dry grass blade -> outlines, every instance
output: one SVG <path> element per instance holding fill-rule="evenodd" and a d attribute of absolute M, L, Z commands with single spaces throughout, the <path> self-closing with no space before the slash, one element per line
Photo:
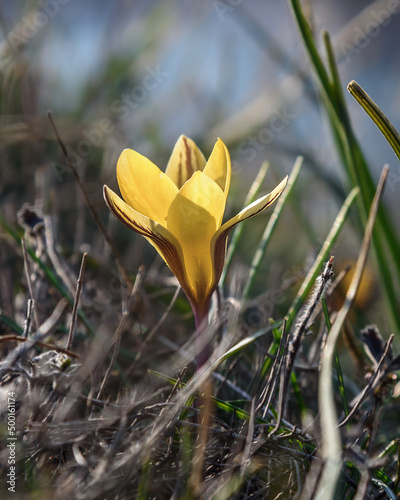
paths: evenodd
<path fill-rule="evenodd" d="M 73 307 L 72 316 L 66 348 L 68 351 L 71 347 L 77 319 L 79 303 L 82 288 L 83 284 L 83 276 L 85 268 L 87 253 L 85 252 L 82 257 L 81 265 L 79 274 L 77 282 L 76 293 Z"/>
<path fill-rule="evenodd" d="M 25 350 L 28 351 L 34 344 L 42 348 L 53 350 L 61 353 L 65 354 L 74 358 L 79 358 L 79 355 L 67 349 L 62 348 L 49 343 L 38 340 L 30 342 Z M 27 342 L 32 339 L 28 339 L 22 336 L 14 335 L 5 335 L 0 337 L 0 343 L 11 342 L 13 341 L 18 342 Z"/>
<path fill-rule="evenodd" d="M 393 333 L 389 338 L 387 342 L 383 353 L 375 370 L 373 375 L 369 381 L 369 382 L 362 392 L 351 410 L 347 416 L 340 422 L 339 427 L 345 426 L 350 419 L 351 419 L 362 403 L 370 390 L 374 388 L 376 380 L 381 373 L 381 369 L 388 356 L 394 337 Z"/>
<path fill-rule="evenodd" d="M 286 336 L 286 320 L 285 318 L 284 329 L 285 336 L 284 343 L 284 351 L 281 358 L 277 374 L 280 372 L 280 382 L 278 404 L 277 411 L 278 417 L 275 425 L 267 437 L 269 438 L 273 437 L 275 433 L 279 430 L 283 420 L 283 415 L 285 406 L 285 402 L 287 385 L 288 380 L 289 380 L 287 371 L 288 367 L 284 362 L 287 359 L 289 350 L 290 340 L 289 336 Z M 283 364 L 283 370 L 281 369 Z M 266 413 L 265 409 L 264 416 Z"/>
<path fill-rule="evenodd" d="M 313 294 L 305 308 L 303 313 L 299 319 L 291 337 L 289 341 L 288 352 L 286 359 L 285 376 L 282 389 L 282 394 L 285 395 L 293 369 L 296 357 L 301 345 L 306 329 L 327 286 L 333 274 L 332 270 L 334 258 L 331 257 L 325 267 L 316 286 Z"/>
<path fill-rule="evenodd" d="M 53 120 L 51 111 L 47 111 L 47 117 L 55 134 L 68 166 L 72 172 L 84 197 L 86 203 L 99 229 L 113 254 L 120 269 L 122 275 L 129 289 L 132 287 L 132 282 L 129 276 L 129 274 L 123 263 L 119 253 L 96 211 L 93 206 L 90 200 L 84 185 L 75 167 L 70 160 L 67 150 L 60 136 Z"/>
<path fill-rule="evenodd" d="M 126 324 L 131 310 L 141 286 L 143 281 L 144 269 L 142 265 L 138 271 L 126 308 L 125 308 L 120 322 L 114 334 L 113 339 L 114 347 L 112 357 L 103 379 L 99 390 L 97 394 L 96 399 L 100 399 L 101 394 L 107 382 L 109 375 L 117 357 L 120 345 L 121 336 L 126 327 Z"/>
<path fill-rule="evenodd" d="M 21 241 L 24 263 L 24 268 L 29 292 L 32 302 L 33 316 L 35 325 L 33 326 L 36 330 L 39 326 L 39 320 L 37 312 L 34 301 L 33 290 L 32 284 L 30 276 L 31 276 L 29 263 L 28 259 L 28 255 L 25 238 L 22 238 Z M 25 335 L 27 338 L 29 331 L 29 327 Z"/>
<path fill-rule="evenodd" d="M 388 167 L 384 166 L 370 210 L 359 255 L 352 280 L 346 295 L 345 301 L 336 318 L 329 335 L 323 354 L 319 387 L 319 404 L 321 415 L 322 449 L 322 456 L 325 461 L 325 465 L 319 482 L 315 498 L 319 500 L 328 500 L 334 498 L 336 485 L 342 465 L 342 455 L 340 433 L 337 427 L 337 420 L 333 394 L 332 379 L 332 368 L 335 350 L 335 345 L 346 317 L 353 303 L 360 284 L 368 253 L 377 212 L 388 173 Z"/>
<path fill-rule="evenodd" d="M 259 398 L 256 408 L 256 413 L 261 410 L 264 405 L 265 405 L 262 417 L 265 419 L 268 412 L 269 405 L 271 401 L 273 394 L 277 381 L 278 376 L 281 369 L 282 363 L 285 358 L 285 353 L 287 341 L 286 318 L 285 318 L 282 331 L 278 353 L 275 357 L 274 362 L 269 375 L 268 380 Z"/>

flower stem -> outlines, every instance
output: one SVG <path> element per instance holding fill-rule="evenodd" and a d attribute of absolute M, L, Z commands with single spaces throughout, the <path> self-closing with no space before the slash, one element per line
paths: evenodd
<path fill-rule="evenodd" d="M 209 341 L 206 337 L 208 334 L 208 316 L 209 302 L 203 306 L 205 307 L 192 307 L 194 315 L 195 321 L 196 331 L 195 336 L 197 356 L 196 357 L 196 370 L 198 373 L 208 360 L 210 356 L 210 348 Z"/>

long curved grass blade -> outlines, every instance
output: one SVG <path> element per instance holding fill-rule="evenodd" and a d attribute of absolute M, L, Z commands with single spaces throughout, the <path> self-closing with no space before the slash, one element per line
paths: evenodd
<path fill-rule="evenodd" d="M 368 115 L 379 129 L 388 142 L 400 161 L 400 135 L 382 111 L 360 85 L 353 80 L 348 84 L 347 89 Z"/>
<path fill-rule="evenodd" d="M 315 496 L 316 500 L 329 500 L 335 498 L 335 491 L 342 465 L 342 449 L 340 433 L 337 420 L 332 382 L 332 367 L 336 343 L 345 319 L 353 303 L 360 284 L 369 249 L 378 208 L 388 172 L 387 166 L 383 170 L 371 208 L 364 234 L 363 240 L 352 280 L 349 287 L 344 304 L 338 313 L 329 335 L 323 352 L 319 385 L 319 404 L 321 419 L 322 447 L 322 457 L 325 463 Z"/>
<path fill-rule="evenodd" d="M 349 210 L 358 194 L 359 190 L 358 188 L 353 188 L 341 208 L 323 245 L 319 253 L 306 277 L 301 286 L 289 310 L 288 316 L 287 327 L 289 329 L 312 288 L 316 279 L 317 278 L 324 263 L 328 257 L 335 242 L 343 226 L 348 214 Z"/>
<path fill-rule="evenodd" d="M 310 58 L 323 87 L 324 91 L 329 95 L 330 86 L 331 86 L 329 77 L 322 60 L 315 45 L 312 32 L 307 20 L 303 13 L 299 0 L 290 0 L 290 4 L 292 9 L 304 42 L 307 48 Z"/>

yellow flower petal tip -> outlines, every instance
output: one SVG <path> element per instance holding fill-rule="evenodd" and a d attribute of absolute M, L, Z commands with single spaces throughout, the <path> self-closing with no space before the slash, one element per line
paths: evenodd
<path fill-rule="evenodd" d="M 198 325 L 207 314 L 211 296 L 217 287 L 224 265 L 228 232 L 237 224 L 263 211 L 276 201 L 285 188 L 287 181 L 287 177 L 270 193 L 254 202 L 221 226 L 231 179 L 231 163 L 228 149 L 222 140 L 218 139 L 207 161 L 195 142 L 183 135 L 176 142 L 164 173 L 150 160 L 133 150 L 125 149 L 121 154 L 117 164 L 117 178 L 122 198 L 104 185 L 104 198 L 107 205 L 114 215 L 129 227 L 145 237 L 156 249 L 178 279 L 192 306 Z"/>

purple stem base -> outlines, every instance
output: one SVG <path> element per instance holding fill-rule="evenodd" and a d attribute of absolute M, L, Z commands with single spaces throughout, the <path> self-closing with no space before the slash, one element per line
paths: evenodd
<path fill-rule="evenodd" d="M 208 335 L 207 327 L 208 325 L 208 314 L 209 304 L 207 304 L 201 308 L 192 307 L 194 314 L 196 330 L 196 338 L 195 336 L 197 354 L 196 359 L 196 371 L 199 372 L 208 361 L 210 357 L 210 347 L 209 340 L 205 340 L 205 335 Z"/>

